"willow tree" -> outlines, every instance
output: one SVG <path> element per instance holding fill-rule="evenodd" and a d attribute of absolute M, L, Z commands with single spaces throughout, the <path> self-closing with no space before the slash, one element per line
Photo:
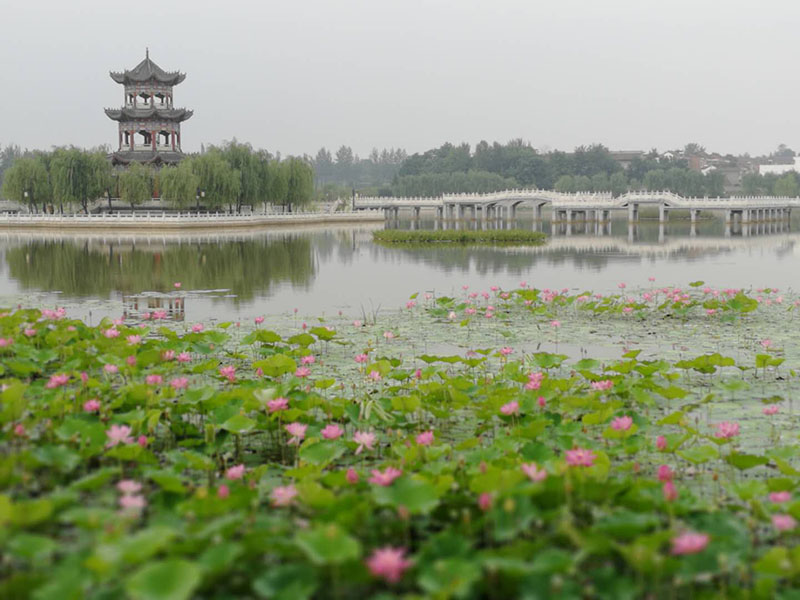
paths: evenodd
<path fill-rule="evenodd" d="M 223 157 L 219 150 L 214 149 L 191 159 L 192 170 L 198 177 L 198 186 L 204 196 L 207 206 L 216 208 L 235 203 L 238 197 L 241 179 L 240 175 Z"/>
<path fill-rule="evenodd" d="M 288 170 L 285 166 L 286 163 L 282 163 L 277 160 L 269 161 L 267 168 L 268 172 L 268 185 L 267 196 L 272 204 L 281 205 L 285 206 L 287 204 L 288 182 Z"/>
<path fill-rule="evenodd" d="M 262 177 L 260 159 L 249 144 L 241 144 L 233 140 L 221 148 L 222 156 L 238 174 L 239 180 L 238 192 L 235 203 L 237 212 L 240 212 L 243 204 L 255 205 L 259 200 Z"/>
<path fill-rule="evenodd" d="M 91 174 L 90 180 L 89 197 L 92 199 L 98 199 L 105 196 L 110 210 L 111 206 L 112 189 L 114 186 L 114 177 L 112 167 L 105 151 L 95 151 L 89 153 L 89 166 Z"/>
<path fill-rule="evenodd" d="M 119 176 L 119 181 L 120 199 L 124 202 L 128 203 L 133 209 L 136 205 L 140 205 L 152 198 L 153 184 L 153 174 L 151 168 L 135 162 L 127 167 Z"/>
<path fill-rule="evenodd" d="M 46 202 L 51 199 L 51 188 L 47 169 L 41 157 L 27 157 L 17 159 L 11 167 L 5 172 L 2 190 L 5 197 L 20 203 L 28 203 L 32 212 L 37 212 L 37 202 L 41 202 L 43 213 Z"/>
<path fill-rule="evenodd" d="M 308 204 L 312 201 L 314 193 L 314 183 L 313 170 L 309 163 L 300 158 L 292 157 L 283 163 L 287 173 L 287 186 L 286 201 L 291 212 L 292 206 L 302 206 Z"/>
<path fill-rule="evenodd" d="M 190 207 L 195 201 L 198 195 L 198 187 L 200 179 L 193 171 L 192 159 L 185 159 L 177 166 L 170 166 L 162 168 L 159 175 L 159 186 L 163 200 L 180 209 Z"/>

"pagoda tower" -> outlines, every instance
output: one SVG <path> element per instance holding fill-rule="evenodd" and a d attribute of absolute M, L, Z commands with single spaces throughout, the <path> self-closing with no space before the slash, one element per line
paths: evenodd
<path fill-rule="evenodd" d="M 124 86 L 124 106 L 119 109 L 105 109 L 106 116 L 119 123 L 119 149 L 111 155 L 112 165 L 126 165 L 132 162 L 156 164 L 174 164 L 182 160 L 180 123 L 190 118 L 194 112 L 183 108 L 175 108 L 173 102 L 173 87 L 181 83 L 187 75 L 179 72 L 166 72 L 152 61 L 147 50 L 145 59 L 134 68 L 120 73 L 111 71 L 110 76 L 116 82 Z"/>

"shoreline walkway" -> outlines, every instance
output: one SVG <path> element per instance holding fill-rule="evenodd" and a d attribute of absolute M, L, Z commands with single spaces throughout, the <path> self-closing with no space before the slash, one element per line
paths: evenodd
<path fill-rule="evenodd" d="M 100 230 L 104 231 L 125 230 L 155 230 L 164 231 L 191 230 L 252 229 L 306 225 L 383 222 L 385 218 L 383 212 L 378 210 L 362 211 L 354 212 L 311 212 L 305 213 L 232 215 L 224 213 L 212 213 L 202 214 L 186 212 L 172 213 L 164 211 L 120 212 L 93 214 L 82 214 L 0 213 L 0 229 L 6 230 L 37 229 L 82 230 Z"/>

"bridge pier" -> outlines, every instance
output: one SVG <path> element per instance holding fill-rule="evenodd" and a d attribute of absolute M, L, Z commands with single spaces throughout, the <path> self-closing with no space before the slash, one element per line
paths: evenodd
<path fill-rule="evenodd" d="M 630 202 L 628 206 L 628 222 L 638 222 L 639 218 L 638 204 L 636 203 Z"/>
<path fill-rule="evenodd" d="M 543 204 L 536 204 L 534 207 L 534 213 L 533 218 L 534 222 L 541 222 L 542 220 L 542 210 Z"/>
<path fill-rule="evenodd" d="M 420 207 L 414 207 L 413 210 L 413 218 L 418 221 L 420 218 L 420 211 L 421 211 Z"/>
<path fill-rule="evenodd" d="M 663 224 L 668 221 L 669 209 L 666 205 L 660 203 L 659 208 L 659 223 Z"/>
<path fill-rule="evenodd" d="M 666 229 L 665 225 L 665 221 L 660 220 L 659 223 L 658 240 L 659 244 L 663 244 L 665 241 Z"/>

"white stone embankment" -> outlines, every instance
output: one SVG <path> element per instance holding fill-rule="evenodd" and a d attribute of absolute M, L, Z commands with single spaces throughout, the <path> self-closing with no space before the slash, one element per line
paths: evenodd
<path fill-rule="evenodd" d="M 107 232 L 139 230 L 154 231 L 218 231 L 222 229 L 262 229 L 292 226 L 338 224 L 354 224 L 383 222 L 385 217 L 381 210 L 325 213 L 321 212 L 257 215 L 231 215 L 223 213 L 206 214 L 157 212 L 82 214 L 59 215 L 43 214 L 12 213 L 0 214 L 0 229 L 21 231 L 28 230 L 91 230 Z"/>

